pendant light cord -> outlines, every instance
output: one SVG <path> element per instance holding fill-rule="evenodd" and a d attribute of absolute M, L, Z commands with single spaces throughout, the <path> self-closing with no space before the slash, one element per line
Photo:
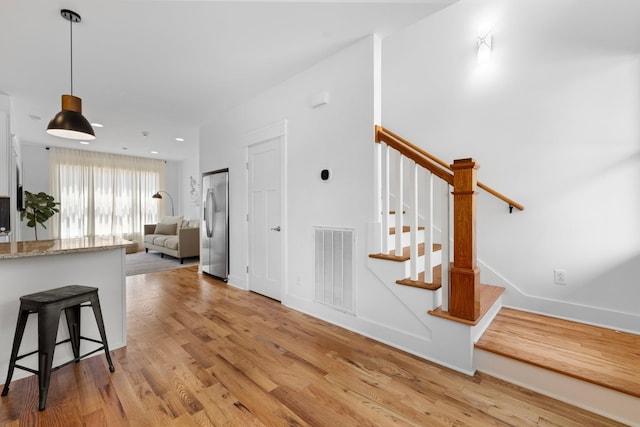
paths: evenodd
<path fill-rule="evenodd" d="M 73 19 L 69 19 L 70 25 L 70 81 L 71 93 L 69 94 L 73 95 L 73 29 L 72 31 L 73 25 Z"/>

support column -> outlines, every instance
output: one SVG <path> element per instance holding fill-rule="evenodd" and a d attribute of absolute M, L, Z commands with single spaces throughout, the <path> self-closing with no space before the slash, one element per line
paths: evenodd
<path fill-rule="evenodd" d="M 450 273 L 450 280 L 451 292 L 449 306 L 449 314 L 455 317 L 474 321 L 480 316 L 479 291 L 479 278 L 480 272 L 476 265 L 476 202 L 477 170 L 479 166 L 473 158 L 455 160 L 451 167 L 454 173 L 454 189 L 453 193 L 454 205 L 454 258 Z"/>

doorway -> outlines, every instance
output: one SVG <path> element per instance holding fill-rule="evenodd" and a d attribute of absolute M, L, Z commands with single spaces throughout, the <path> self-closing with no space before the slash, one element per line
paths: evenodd
<path fill-rule="evenodd" d="M 283 278 L 285 231 L 283 194 L 284 178 L 283 151 L 285 143 L 284 127 L 280 133 L 277 128 L 269 127 L 270 131 L 265 132 L 266 129 L 254 134 L 254 143 L 248 146 L 248 160 L 247 164 L 248 176 L 248 286 L 250 290 L 281 302 L 284 287 Z"/>

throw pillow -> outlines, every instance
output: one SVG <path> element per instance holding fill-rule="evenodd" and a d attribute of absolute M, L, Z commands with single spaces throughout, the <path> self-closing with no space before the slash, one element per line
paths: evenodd
<path fill-rule="evenodd" d="M 155 229 L 154 234 L 171 235 L 176 235 L 177 228 L 177 224 L 176 223 L 168 224 L 158 223 Z"/>
<path fill-rule="evenodd" d="M 183 216 L 164 216 L 159 222 L 159 223 L 166 224 L 181 224 L 182 220 L 183 220 Z"/>

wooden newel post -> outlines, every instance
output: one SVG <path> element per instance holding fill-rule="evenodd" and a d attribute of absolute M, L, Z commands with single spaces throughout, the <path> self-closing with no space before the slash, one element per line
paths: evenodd
<path fill-rule="evenodd" d="M 480 315 L 479 292 L 479 279 L 480 271 L 476 265 L 476 200 L 477 170 L 479 166 L 473 158 L 455 160 L 451 167 L 454 173 L 453 197 L 454 201 L 454 256 L 453 265 L 450 269 L 450 288 L 449 315 L 472 321 L 476 320 Z"/>

